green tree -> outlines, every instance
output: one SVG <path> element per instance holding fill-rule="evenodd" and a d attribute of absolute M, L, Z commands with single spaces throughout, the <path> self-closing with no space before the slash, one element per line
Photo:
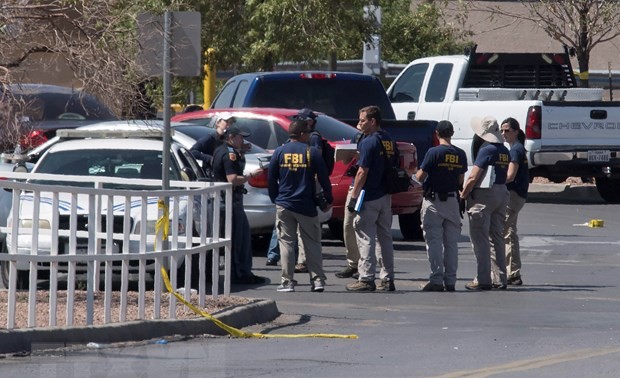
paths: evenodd
<path fill-rule="evenodd" d="M 247 0 L 246 5 L 246 19 L 248 28 L 245 38 L 247 49 L 242 59 L 246 70 L 272 70 L 278 62 L 289 61 L 306 62 L 310 65 L 321 59 L 328 59 L 330 55 L 347 56 L 353 48 L 361 52 L 362 42 L 370 39 L 374 23 L 364 19 L 362 6 L 367 5 L 367 0 L 350 0 L 345 2 L 334 0 Z"/>
<path fill-rule="evenodd" d="M 384 0 L 382 4 L 383 17 L 381 30 L 382 52 L 382 60 L 394 63 L 408 63 L 414 59 L 426 56 L 448 54 L 461 53 L 466 45 L 472 44 L 467 40 L 469 34 L 446 22 L 440 8 L 433 2 L 422 2 L 412 12 L 410 0 Z"/>

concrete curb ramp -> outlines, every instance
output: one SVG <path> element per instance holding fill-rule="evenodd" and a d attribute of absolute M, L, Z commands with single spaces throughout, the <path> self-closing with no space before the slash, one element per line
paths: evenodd
<path fill-rule="evenodd" d="M 0 354 L 27 352 L 38 350 L 60 348 L 76 344 L 87 344 L 91 342 L 102 344 L 146 340 L 168 336 L 180 335 L 184 336 L 208 334 L 215 335 L 226 335 L 225 331 L 206 318 L 187 320 L 165 320 L 137 321 L 104 325 L 75 327 L 41 328 L 35 328 L 0 331 Z M 214 316 L 226 324 L 236 328 L 242 328 L 252 325 L 271 321 L 280 315 L 275 301 L 268 299 L 260 299 L 256 302 L 218 313 Z"/>

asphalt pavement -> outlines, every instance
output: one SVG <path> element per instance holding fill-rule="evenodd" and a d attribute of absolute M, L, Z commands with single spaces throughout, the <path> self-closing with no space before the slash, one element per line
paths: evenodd
<path fill-rule="evenodd" d="M 158 338 L 176 335 L 199 335 L 203 334 L 222 335 L 226 333 L 207 319 L 195 320 L 151 320 L 99 326 L 84 327 L 4 330 L 0 331 L 0 353 L 13 353 L 37 349 L 56 348 L 76 344 L 99 343 L 113 343 Z M 245 287 L 236 287 L 232 294 L 253 297 L 259 296 L 257 302 L 247 306 L 243 306 L 217 314 L 216 317 L 231 326 L 241 328 L 272 321 L 282 314 L 277 305 L 281 298 L 288 303 L 295 297 L 282 297 L 274 293 L 279 275 L 279 267 L 264 267 L 265 258 L 261 256 L 255 256 L 254 265 L 258 274 L 267 276 L 272 283 L 261 288 Z M 555 203 L 604 204 L 593 185 L 531 184 L 528 203 Z M 333 251 L 342 249 L 341 242 L 327 239 L 323 241 L 326 271 L 329 272 L 328 281 L 334 281 L 333 272 L 344 267 L 344 256 Z M 418 282 L 411 280 L 397 282 L 397 289 L 410 290 L 418 290 L 417 285 L 425 281 L 422 277 Z M 396 252 L 405 247 L 402 242 L 396 243 L 399 233 L 394 226 Z M 406 246 L 423 252 L 424 244 L 418 242 Z M 299 290 L 309 289 L 309 284 L 300 282 Z M 467 243 L 466 226 L 463 230 L 463 241 Z M 338 284 L 345 284 L 347 280 L 339 280 Z M 259 298 L 264 293 L 264 298 Z M 334 288 L 328 287 L 328 291 Z"/>

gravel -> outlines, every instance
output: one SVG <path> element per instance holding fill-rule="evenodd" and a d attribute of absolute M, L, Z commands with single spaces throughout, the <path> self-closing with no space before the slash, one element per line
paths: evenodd
<path fill-rule="evenodd" d="M 213 314 L 231 308 L 255 302 L 256 299 L 233 296 L 219 296 L 215 300 L 207 295 L 205 306 L 202 310 L 208 313 Z M 45 290 L 38 290 L 36 294 L 37 299 L 36 308 L 36 327 L 47 327 L 49 323 L 49 292 Z M 28 291 L 17 292 L 15 328 L 28 328 Z M 76 291 L 74 297 L 74 313 L 73 326 L 86 326 L 86 291 Z M 104 292 L 96 292 L 94 301 L 93 325 L 105 325 L 104 313 Z M 126 321 L 140 320 L 138 305 L 139 296 L 138 292 L 128 292 Z M 56 315 L 57 319 L 56 326 L 66 326 L 66 303 L 67 291 L 58 291 Z M 8 291 L 4 290 L 0 292 L 0 329 L 6 329 L 7 321 Z M 177 300 L 176 309 L 176 319 L 192 319 L 201 317 L 188 308 Z M 111 313 L 111 323 L 118 323 L 120 314 L 120 292 L 114 292 L 112 296 Z M 149 320 L 154 319 L 154 291 L 147 291 L 145 295 L 145 319 Z M 168 313 L 170 294 L 165 292 L 161 297 L 161 304 L 160 319 L 169 319 Z M 192 294 L 190 302 L 198 308 L 198 294 Z"/>

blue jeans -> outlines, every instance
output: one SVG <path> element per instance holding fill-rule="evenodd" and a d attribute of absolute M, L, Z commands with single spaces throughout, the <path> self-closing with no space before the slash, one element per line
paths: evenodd
<path fill-rule="evenodd" d="M 277 229 L 278 228 L 274 227 L 268 250 L 267 259 L 273 260 L 277 262 L 280 261 L 281 256 L 280 254 L 279 243 L 277 235 Z M 295 240 L 294 244 L 295 256 L 297 260 L 298 253 L 298 240 Z"/>

